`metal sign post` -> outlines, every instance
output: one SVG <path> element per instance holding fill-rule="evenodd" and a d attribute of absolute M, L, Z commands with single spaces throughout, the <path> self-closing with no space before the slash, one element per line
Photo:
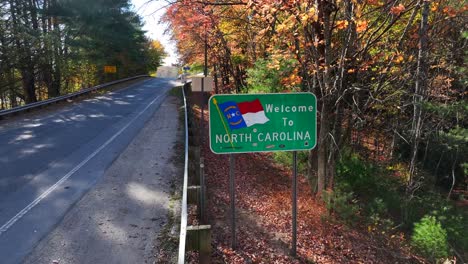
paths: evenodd
<path fill-rule="evenodd" d="M 205 192 L 206 192 L 204 169 L 204 158 L 202 157 L 200 157 L 200 198 L 199 196 L 200 202 L 200 220 L 202 224 L 206 224 L 207 223 L 205 215 L 205 200 L 206 196 Z"/>
<path fill-rule="evenodd" d="M 200 137 L 199 141 L 200 147 L 200 161 L 204 161 L 204 154 L 203 150 L 204 142 L 204 106 L 205 102 L 204 97 L 205 99 L 204 92 L 204 78 L 206 77 L 202 77 L 201 82 L 201 109 L 200 130 Z M 204 202 L 205 192 L 204 194 L 205 189 L 204 186 L 205 182 L 203 173 L 204 173 L 202 166 L 204 167 L 204 163 L 200 163 L 200 178 L 199 180 L 201 189 L 200 192 L 200 217 L 203 223 L 204 221 Z"/>
<path fill-rule="evenodd" d="M 234 169 L 235 163 L 233 154 L 229 154 L 230 164 L 230 183 L 229 187 L 230 193 L 230 197 L 231 217 L 231 248 L 234 249 L 236 248 L 236 236 L 235 231 L 236 231 L 235 210 L 235 178 Z"/>
<path fill-rule="evenodd" d="M 205 97 L 204 93 L 205 91 L 204 86 L 205 78 L 207 77 L 208 73 L 208 54 L 207 47 L 208 49 L 207 40 L 207 26 L 205 22 L 204 24 L 204 29 L 205 33 L 204 40 L 204 72 L 203 77 L 201 81 L 202 102 L 202 123 L 204 120 L 204 111 Z M 203 143 L 203 137 L 201 143 L 202 145 Z M 203 124 L 202 126 L 202 132 L 203 130 Z"/>
<path fill-rule="evenodd" d="M 293 167 L 292 188 L 292 240 L 291 251 L 291 255 L 295 257 L 296 256 L 297 236 L 297 153 L 295 150 L 293 153 Z"/>
<path fill-rule="evenodd" d="M 204 97 L 205 99 L 204 92 L 204 80 L 206 76 L 201 78 L 201 98 L 202 96 L 201 103 L 201 111 L 200 134 L 200 146 L 204 145 L 203 144 L 203 139 L 204 123 L 203 125 L 204 119 L 204 104 L 205 102 Z M 201 153 L 202 152 L 202 148 L 200 148 Z"/>

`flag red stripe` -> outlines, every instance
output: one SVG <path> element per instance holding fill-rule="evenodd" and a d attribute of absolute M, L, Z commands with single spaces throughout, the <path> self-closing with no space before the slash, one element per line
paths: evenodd
<path fill-rule="evenodd" d="M 258 98 L 256 100 L 249 102 L 245 102 L 237 103 L 239 109 L 241 113 L 242 114 L 251 113 L 255 113 L 260 111 L 264 111 L 264 110 Z"/>

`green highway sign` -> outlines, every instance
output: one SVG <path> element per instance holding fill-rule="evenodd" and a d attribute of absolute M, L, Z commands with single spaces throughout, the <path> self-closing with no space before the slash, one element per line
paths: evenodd
<path fill-rule="evenodd" d="M 218 95 L 212 96 L 209 101 L 209 125 L 210 147 L 213 152 L 219 154 L 258 152 L 285 151 L 308 150 L 315 147 L 317 139 L 316 126 L 316 97 L 311 93 L 277 93 L 275 94 L 252 94 Z"/>

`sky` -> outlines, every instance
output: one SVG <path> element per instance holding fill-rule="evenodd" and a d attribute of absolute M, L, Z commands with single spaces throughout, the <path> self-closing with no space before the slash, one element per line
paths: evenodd
<path fill-rule="evenodd" d="M 150 38 L 154 40 L 159 40 L 163 45 L 168 56 L 164 61 L 164 65 L 168 66 L 174 63 L 177 63 L 177 54 L 175 42 L 171 40 L 169 35 L 164 33 L 167 27 L 167 26 L 158 22 L 165 11 L 164 7 L 167 5 L 166 1 L 156 0 L 131 0 L 135 11 L 142 17 L 145 24 L 143 29 L 148 32 L 145 34 Z"/>

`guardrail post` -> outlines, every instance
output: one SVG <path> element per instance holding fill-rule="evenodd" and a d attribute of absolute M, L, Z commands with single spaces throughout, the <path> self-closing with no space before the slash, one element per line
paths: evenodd
<path fill-rule="evenodd" d="M 189 186 L 187 189 L 187 203 L 189 204 L 193 204 L 197 205 L 200 203 L 200 199 L 199 199 L 201 191 L 200 188 L 201 190 L 200 186 Z"/>
<path fill-rule="evenodd" d="M 199 251 L 199 263 L 204 264 L 211 263 L 211 225 L 201 225 L 199 226 L 187 226 L 187 250 L 194 250 Z"/>
<path fill-rule="evenodd" d="M 189 179 L 189 183 L 192 185 L 199 185 L 200 183 L 200 172 L 199 168 L 200 160 L 200 147 L 191 146 L 189 149 L 190 165 L 189 163 L 190 168 Z"/>

